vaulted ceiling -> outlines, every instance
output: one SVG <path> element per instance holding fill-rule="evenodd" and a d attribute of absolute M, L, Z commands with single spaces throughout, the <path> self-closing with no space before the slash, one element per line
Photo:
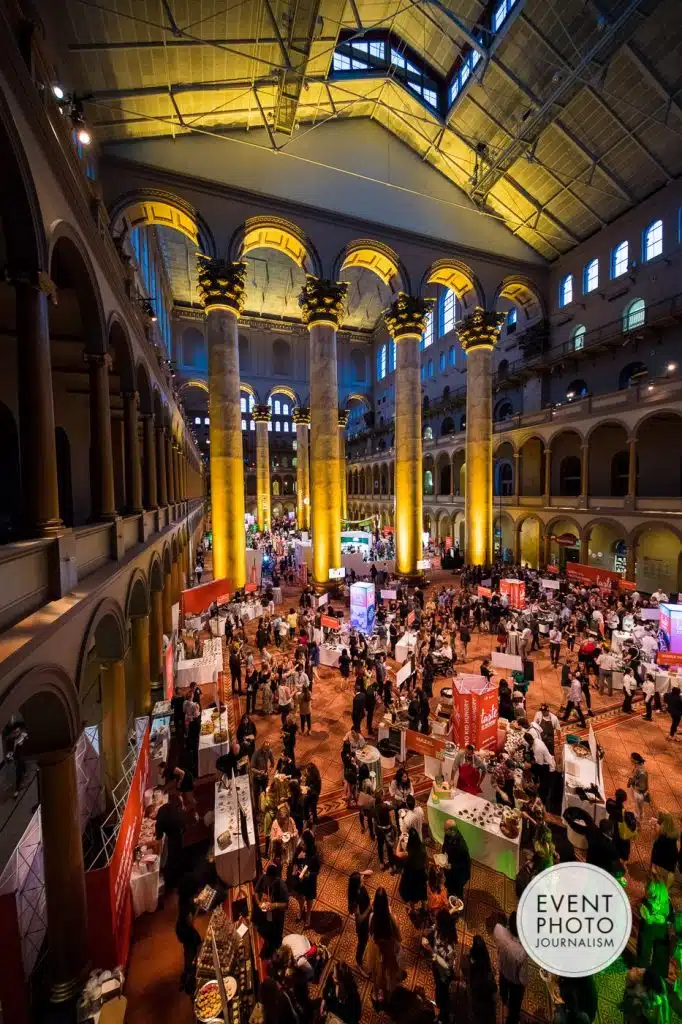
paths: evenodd
<path fill-rule="evenodd" d="M 479 0 L 141 0 L 67 0 L 62 6 L 44 1 L 45 21 L 54 21 L 57 6 L 71 88 L 90 95 L 85 110 L 101 142 L 196 134 L 216 135 L 265 126 L 271 148 L 284 148 L 320 123 L 349 118 L 371 118 L 380 123 L 481 206 L 501 216 L 509 229 L 551 261 L 682 172 L 682 8 L 678 0 L 506 0 L 509 12 L 499 32 L 491 32 L 493 13 L 500 0 L 487 5 Z M 338 75 L 331 65 L 338 39 L 360 39 L 380 29 L 442 82 L 444 91 L 476 38 L 483 55 L 453 106 L 432 110 L 391 70 Z"/>

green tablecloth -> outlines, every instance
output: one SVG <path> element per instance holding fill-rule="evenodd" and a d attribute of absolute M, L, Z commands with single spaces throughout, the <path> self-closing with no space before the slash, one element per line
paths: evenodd
<path fill-rule="evenodd" d="M 472 859 L 505 875 L 511 879 L 515 878 L 519 867 L 520 845 L 520 834 L 515 841 L 503 835 L 495 826 L 484 828 L 462 817 L 461 813 L 464 808 L 483 809 L 489 806 L 488 802 L 479 797 L 456 791 L 453 798 L 434 801 L 432 792 L 429 798 L 427 808 L 429 827 L 434 838 L 442 845 L 445 829 L 445 822 L 451 818 L 456 820 L 460 831 L 467 845 Z"/>

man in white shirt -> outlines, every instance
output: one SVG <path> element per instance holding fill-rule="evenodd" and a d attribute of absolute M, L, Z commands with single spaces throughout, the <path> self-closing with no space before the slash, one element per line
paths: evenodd
<path fill-rule="evenodd" d="M 645 699 L 645 713 L 644 720 L 648 721 L 652 721 L 652 713 L 654 705 L 654 697 L 656 692 L 654 679 L 649 675 L 647 675 L 642 687 Z"/>
<path fill-rule="evenodd" d="M 651 602 L 656 605 L 668 602 L 669 599 L 667 594 L 661 590 L 657 589 L 651 596 Z"/>
<path fill-rule="evenodd" d="M 417 803 L 413 795 L 408 795 L 406 799 L 406 808 L 404 812 L 399 815 L 400 821 L 400 832 L 405 834 L 409 833 L 409 828 L 415 828 L 421 840 L 425 818 L 423 808 Z"/>
<path fill-rule="evenodd" d="M 561 630 L 554 625 L 549 632 L 549 640 L 551 664 L 556 668 L 558 665 L 560 652 L 560 648 L 562 636 Z"/>
<path fill-rule="evenodd" d="M 649 632 L 646 632 L 642 637 L 640 642 L 643 654 L 646 657 L 643 659 L 650 662 L 655 660 L 655 656 L 658 650 L 658 643 L 656 637 Z"/>
<path fill-rule="evenodd" d="M 628 667 L 623 675 L 623 692 L 624 698 L 623 700 L 622 711 L 627 714 L 633 714 L 632 701 L 637 688 L 637 684 L 634 675 Z"/>
<path fill-rule="evenodd" d="M 551 781 L 550 777 L 556 768 L 556 761 L 543 740 L 540 726 L 533 722 L 525 736 L 525 740 L 532 749 L 534 761 L 533 768 L 533 773 L 538 785 L 539 796 L 546 807 L 548 801 Z"/>
<path fill-rule="evenodd" d="M 554 753 L 554 746 L 557 734 L 560 732 L 561 726 L 559 719 L 549 708 L 548 704 L 543 704 L 535 715 L 531 724 L 531 728 L 537 727 L 540 731 L 541 737 L 552 754 Z M 550 728 L 552 737 L 551 741 L 549 740 Z"/>
<path fill-rule="evenodd" d="M 603 696 L 605 687 L 608 687 L 608 695 L 612 697 L 613 689 L 613 684 L 612 673 L 616 666 L 616 662 L 614 657 L 605 647 L 596 659 L 596 663 L 599 669 L 599 693 Z"/>
<path fill-rule="evenodd" d="M 577 676 L 573 676 L 571 680 L 566 708 L 562 721 L 565 722 L 570 718 L 571 711 L 575 710 L 582 727 L 586 728 L 586 720 L 582 709 L 582 705 L 584 698 L 581 681 Z"/>

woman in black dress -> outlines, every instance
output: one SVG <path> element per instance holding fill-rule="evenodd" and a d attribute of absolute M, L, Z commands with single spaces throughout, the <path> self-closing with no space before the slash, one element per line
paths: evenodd
<path fill-rule="evenodd" d="M 406 844 L 399 844 L 394 853 L 395 857 L 402 866 L 402 874 L 399 885 L 399 895 L 404 902 L 409 904 L 413 913 L 419 908 L 423 910 L 427 897 L 427 873 L 426 869 L 427 857 L 425 848 L 415 828 L 409 828 Z"/>
<path fill-rule="evenodd" d="M 356 872 L 350 875 L 348 883 L 348 913 L 354 916 L 357 937 L 356 960 L 358 965 L 362 970 L 362 963 L 369 936 L 369 919 L 371 907 L 371 900 L 363 881 L 365 872 Z"/>
<path fill-rule="evenodd" d="M 301 836 L 292 861 L 292 867 L 291 884 L 298 902 L 300 911 L 299 921 L 303 921 L 304 927 L 310 927 L 310 917 L 312 905 L 317 896 L 317 881 L 321 865 L 320 859 L 316 846 L 314 836 L 311 830 L 305 829 Z"/>

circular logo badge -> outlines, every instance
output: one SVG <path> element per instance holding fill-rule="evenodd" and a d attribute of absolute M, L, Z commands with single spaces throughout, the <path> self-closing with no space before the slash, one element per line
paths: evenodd
<path fill-rule="evenodd" d="M 604 970 L 619 957 L 629 941 L 632 924 L 632 911 L 627 895 L 618 881 L 602 868 L 580 862 L 557 864 L 545 870 L 533 878 L 523 893 L 517 911 L 518 938 L 531 959 L 541 967 L 553 974 L 569 977 L 585 977 Z"/>

